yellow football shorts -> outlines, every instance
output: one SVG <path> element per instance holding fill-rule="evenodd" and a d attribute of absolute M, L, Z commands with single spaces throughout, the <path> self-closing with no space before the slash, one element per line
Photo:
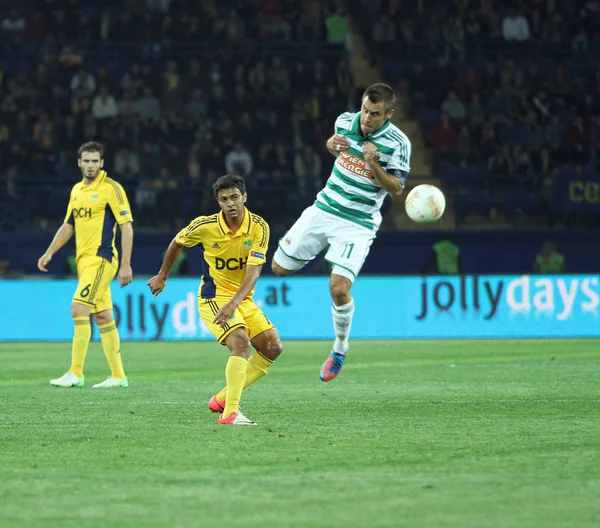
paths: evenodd
<path fill-rule="evenodd" d="M 84 256 L 79 259 L 77 263 L 77 269 L 79 282 L 74 296 L 72 301 L 91 307 L 91 313 L 98 313 L 113 308 L 110 285 L 116 274 L 118 269 L 116 262 L 109 262 L 105 259 L 101 257 L 91 256 Z"/>
<path fill-rule="evenodd" d="M 251 300 L 247 299 L 242 302 L 235 311 L 233 316 L 229 321 L 227 326 L 223 328 L 213 322 L 216 315 L 221 307 L 231 300 L 231 297 L 217 297 L 210 299 L 198 298 L 198 307 L 199 313 L 204 323 L 222 345 L 230 333 L 237 328 L 244 328 L 248 334 L 250 339 L 252 339 L 261 333 L 275 327 L 264 314 L 260 308 Z"/>

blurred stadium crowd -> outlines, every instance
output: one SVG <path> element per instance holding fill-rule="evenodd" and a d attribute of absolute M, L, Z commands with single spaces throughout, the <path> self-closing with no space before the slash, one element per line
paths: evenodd
<path fill-rule="evenodd" d="M 363 0 L 356 3 L 371 15 L 360 19 L 363 33 L 371 44 L 372 60 L 378 62 L 390 82 L 403 84 L 410 95 L 410 110 L 422 125 L 423 134 L 434 155 L 435 170 L 454 197 L 458 215 L 464 217 L 475 211 L 489 217 L 490 210 L 512 216 L 521 208 L 528 213 L 542 212 L 550 224 L 558 220 L 582 224 L 598 223 L 597 213 L 560 217 L 561 207 L 553 203 L 567 180 L 597 179 L 600 145 L 600 2 L 581 0 L 562 2 L 551 0 L 455 0 L 450 2 L 404 1 L 374 2 Z"/>
<path fill-rule="evenodd" d="M 76 151 L 82 141 L 99 140 L 106 146 L 106 169 L 125 186 L 135 207 L 137 225 L 160 226 L 177 212 L 187 218 L 213 208 L 210 184 L 225 171 L 250 176 L 253 209 L 269 209 L 269 218 L 277 218 L 283 224 L 310 200 L 326 179 L 328 155 L 322 146 L 338 114 L 346 110 L 354 87 L 345 51 L 348 23 L 343 12 L 318 0 L 298 2 L 265 1 L 217 2 L 213 0 L 138 2 L 95 3 L 68 0 L 42 2 L 29 18 L 10 10 L 0 24 L 2 33 L 0 151 L 4 187 L 2 216 L 5 224 L 18 225 L 41 218 L 60 218 L 72 183 L 77 180 Z"/>
<path fill-rule="evenodd" d="M 348 109 L 357 111 L 360 89 L 349 68 L 351 23 L 358 26 L 366 40 L 372 63 L 383 70 L 383 79 L 408 96 L 410 113 L 417 119 L 434 159 L 434 174 L 442 179 L 460 218 L 477 211 L 486 219 L 498 211 L 510 216 L 523 209 L 550 217 L 552 196 L 558 179 L 596 171 L 600 141 L 600 19 L 600 2 L 539 0 L 519 1 L 459 0 L 445 2 L 428 0 L 95 0 L 24 0 L 19 10 L 7 9 L 0 18 L 0 225 L 4 229 L 39 227 L 40 221 L 60 221 L 71 184 L 77 180 L 76 149 L 82 141 L 99 140 L 106 144 L 106 169 L 125 186 L 135 207 L 137 226 L 166 227 L 175 222 L 174 211 L 184 219 L 212 209 L 210 183 L 226 170 L 249 176 L 252 208 L 284 228 L 323 186 L 332 160 L 322 145 L 332 131 L 334 117 Z M 595 223 L 597 215 L 570 215 L 572 223 Z"/>

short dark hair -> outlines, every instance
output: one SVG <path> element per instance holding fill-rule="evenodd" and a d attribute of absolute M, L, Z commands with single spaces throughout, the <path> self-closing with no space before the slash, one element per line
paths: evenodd
<path fill-rule="evenodd" d="M 79 148 L 78 153 L 78 157 L 81 158 L 81 155 L 85 152 L 97 152 L 100 154 L 100 158 L 103 159 L 104 151 L 102 145 L 97 142 L 92 141 L 82 144 Z"/>
<path fill-rule="evenodd" d="M 387 111 L 394 107 L 396 100 L 396 96 L 394 90 L 389 86 L 383 83 L 376 83 L 368 87 L 364 93 L 363 98 L 368 98 L 372 103 L 376 104 L 383 102 Z"/>
<path fill-rule="evenodd" d="M 235 174 L 227 174 L 217 179 L 213 185 L 214 196 L 218 199 L 218 191 L 229 189 L 234 187 L 238 189 L 242 194 L 242 195 L 246 193 L 246 187 L 244 179 L 240 176 Z"/>

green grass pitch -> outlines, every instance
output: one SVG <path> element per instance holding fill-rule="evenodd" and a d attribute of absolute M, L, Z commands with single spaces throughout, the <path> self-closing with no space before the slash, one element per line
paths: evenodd
<path fill-rule="evenodd" d="M 87 387 L 80 389 L 54 389 L 47 382 L 67 370 L 70 344 L 0 344 L 0 526 L 13 527 L 308 527 L 476 527 L 600 527 L 600 349 L 598 340 L 529 340 L 521 341 L 356 341 L 340 377 L 326 385 L 318 379 L 319 369 L 328 352 L 329 342 L 290 342 L 269 375 L 246 392 L 242 403 L 245 414 L 259 423 L 257 427 L 219 427 L 204 403 L 222 386 L 226 353 L 215 343 L 124 343 L 122 348 L 131 388 L 96 391 L 90 387 L 108 374 L 99 343 L 91 344 L 86 367 Z"/>

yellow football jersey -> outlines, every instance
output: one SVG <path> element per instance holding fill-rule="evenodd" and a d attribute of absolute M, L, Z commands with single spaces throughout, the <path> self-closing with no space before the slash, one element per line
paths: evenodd
<path fill-rule="evenodd" d="M 270 233 L 269 227 L 265 220 L 244 208 L 244 218 L 242 224 L 236 233 L 232 233 L 227 224 L 222 212 L 214 215 L 197 217 L 185 228 L 178 233 L 175 240 L 179 245 L 189 248 L 202 244 L 204 255 L 204 260 L 202 268 L 202 278 L 198 294 L 202 298 L 213 298 L 219 296 L 233 296 L 244 279 L 246 272 L 245 268 L 249 265 L 260 265 L 265 263 Z M 254 293 L 253 289 L 246 298 L 251 298 Z"/>
<path fill-rule="evenodd" d="M 130 206 L 125 191 L 121 185 L 107 176 L 106 171 L 101 171 L 92 185 L 85 187 L 83 181 L 73 186 L 67 211 L 64 221 L 74 226 L 76 239 L 76 259 L 78 260 L 85 255 L 99 256 L 111 262 L 113 258 L 118 261 L 118 254 L 115 245 L 116 224 L 123 224 L 133 221 Z"/>

